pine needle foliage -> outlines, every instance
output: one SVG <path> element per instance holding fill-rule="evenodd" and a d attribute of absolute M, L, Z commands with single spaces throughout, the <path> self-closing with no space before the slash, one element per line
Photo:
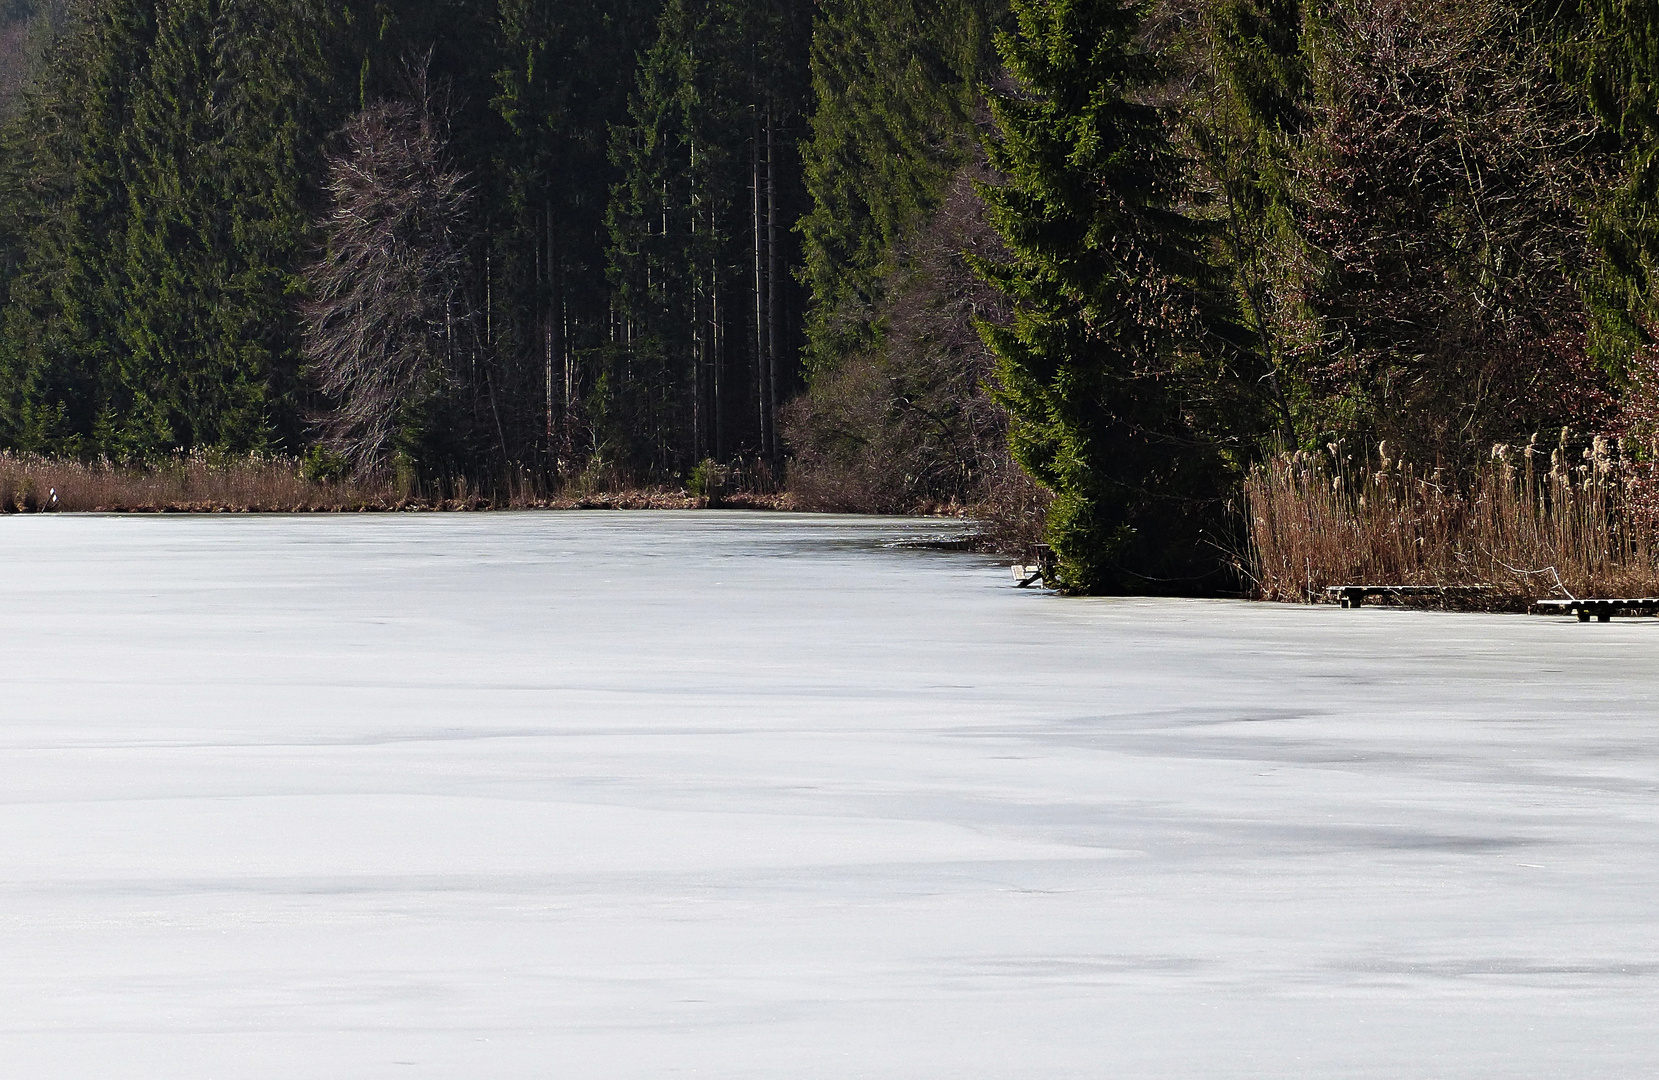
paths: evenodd
<path fill-rule="evenodd" d="M 979 267 L 1015 304 L 1012 321 L 982 329 L 997 358 L 998 399 L 1009 411 L 1014 456 L 1056 496 L 1047 521 L 1059 588 L 1074 593 L 1196 589 L 1215 582 L 1214 529 L 1231 471 L 1222 414 L 1238 406 L 1234 374 L 1241 331 L 1229 317 L 1213 272 L 1203 259 L 1209 229 L 1184 211 L 1183 162 L 1170 144 L 1164 112 L 1142 98 L 1159 80 L 1155 60 L 1137 45 L 1143 9 L 1109 0 L 1019 0 L 1013 7 L 1018 27 L 996 41 L 1014 83 L 991 103 L 999 137 L 990 146 L 990 161 L 1008 180 L 982 192 L 1011 257 Z"/>
<path fill-rule="evenodd" d="M 1583 0 L 1582 13 L 1587 28 L 1563 49 L 1568 72 L 1579 77 L 1589 105 L 1603 125 L 1619 163 L 1619 177 L 1595 202 L 1590 234 L 1602 264 L 1588 282 L 1587 296 L 1593 320 L 1592 346 L 1599 360 L 1619 378 L 1625 375 L 1636 349 L 1653 343 L 1659 322 L 1659 216 L 1653 212 L 1659 201 L 1659 3 L 1654 0 Z"/>
<path fill-rule="evenodd" d="M 808 138 L 803 144 L 804 182 L 813 204 L 798 224 L 803 240 L 802 276 L 814 297 L 807 328 L 807 363 L 813 372 L 835 368 L 848 354 L 879 347 L 883 331 L 883 303 L 915 270 L 905 250 L 941 207 L 953 176 L 976 159 L 982 83 L 997 67 L 990 34 L 1005 9 L 997 0 L 824 0 L 812 31 L 811 68 L 814 101 Z"/>

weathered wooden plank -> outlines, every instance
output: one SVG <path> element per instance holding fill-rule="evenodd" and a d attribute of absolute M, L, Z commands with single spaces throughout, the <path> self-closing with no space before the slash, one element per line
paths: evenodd
<path fill-rule="evenodd" d="M 1531 609 L 1534 613 L 1573 615 L 1581 622 L 1588 622 L 1593 614 L 1599 622 L 1609 622 L 1614 615 L 1659 615 L 1659 598 L 1651 597 L 1624 598 L 1547 599 L 1532 601 Z"/>
<path fill-rule="evenodd" d="M 1339 599 L 1342 608 L 1357 608 L 1362 606 L 1366 598 L 1375 596 L 1384 597 L 1439 596 L 1463 595 L 1491 590 L 1491 585 L 1411 585 L 1351 584 L 1326 587 L 1326 595 Z"/>

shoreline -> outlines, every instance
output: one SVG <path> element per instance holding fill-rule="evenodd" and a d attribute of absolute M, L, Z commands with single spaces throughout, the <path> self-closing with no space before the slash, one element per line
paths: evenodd
<path fill-rule="evenodd" d="M 69 509 L 40 506 L 26 510 L 12 505 L 0 509 L 0 517 L 52 514 L 146 516 L 419 514 L 428 513 L 480 513 L 526 511 L 692 511 L 721 510 L 790 513 L 847 513 L 843 511 L 822 511 L 800 506 L 791 494 L 736 493 L 714 497 L 696 496 L 683 489 L 627 489 L 623 491 L 538 499 L 489 500 L 479 496 L 444 500 L 365 501 L 360 503 L 317 503 L 297 505 L 258 505 L 223 501 L 165 502 L 148 504 L 80 507 Z M 1365 605 L 1386 610 L 1473 614 L 1527 614 L 1534 598 L 1500 594 L 1484 602 L 1372 600 Z M 1012 554 L 985 546 L 986 536 L 978 534 L 947 542 L 922 542 L 905 545 L 1013 558 Z M 1283 596 L 1224 593 L 1199 598 L 1229 599 L 1312 608 L 1337 606 L 1334 601 L 1293 599 Z M 920 513 L 911 516 L 961 521 L 960 514 Z M 1621 621 L 1640 616 L 1623 615 Z"/>
<path fill-rule="evenodd" d="M 686 510 L 718 509 L 809 512 L 787 494 L 736 493 L 712 497 L 698 496 L 682 489 L 630 489 L 621 491 L 537 498 L 514 496 L 499 500 L 476 495 L 445 499 L 348 496 L 332 500 L 324 490 L 311 499 L 192 499 L 78 500 L 67 491 L 53 503 L 54 492 L 25 500 L 0 502 L 0 516 L 72 513 L 150 515 L 173 514 L 311 514 L 472 512 L 520 510 Z"/>

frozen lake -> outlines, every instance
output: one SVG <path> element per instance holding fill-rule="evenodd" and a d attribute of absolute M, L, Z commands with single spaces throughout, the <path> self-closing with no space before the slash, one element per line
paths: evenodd
<path fill-rule="evenodd" d="M 1006 569 L 978 556 L 891 547 L 893 539 L 952 533 L 951 523 L 781 515 L 600 513 L 0 519 L 0 1074 L 22 1078 L 781 1078 L 1597 1078 L 1659 1075 L 1659 619 L 1616 623 L 1149 599 L 1068 601 L 1012 588 Z"/>

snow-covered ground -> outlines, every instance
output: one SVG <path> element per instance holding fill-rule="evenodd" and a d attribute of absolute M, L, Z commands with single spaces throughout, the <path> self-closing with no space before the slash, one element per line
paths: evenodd
<path fill-rule="evenodd" d="M 894 538 L 952 532 L 948 523 L 772 515 L 603 513 L 0 519 L 0 1076 L 23 1078 L 788 1078 L 1624 1078 L 1659 1075 L 1659 623 L 1146 600 L 1067 601 L 1012 588 L 1007 570 L 981 557 L 887 546 Z"/>

